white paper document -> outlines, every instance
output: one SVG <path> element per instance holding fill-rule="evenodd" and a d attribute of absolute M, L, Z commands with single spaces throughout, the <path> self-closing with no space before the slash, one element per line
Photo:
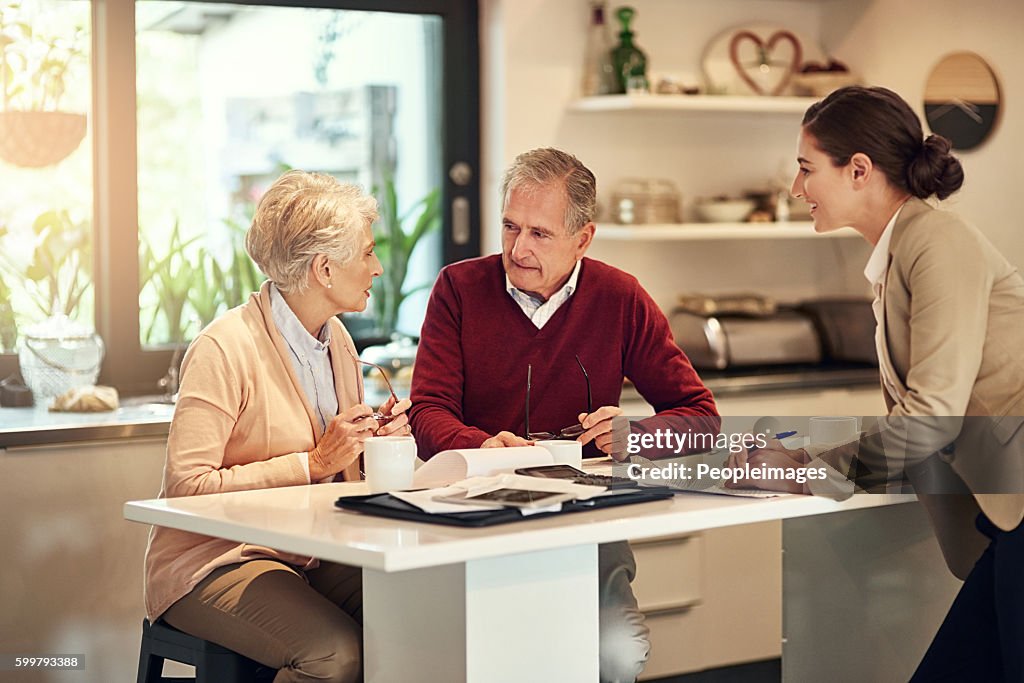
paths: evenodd
<path fill-rule="evenodd" d="M 426 488 L 443 486 L 472 477 L 492 475 L 504 471 L 510 472 L 517 468 L 553 464 L 554 460 L 550 452 L 541 446 L 524 447 L 484 448 L 449 450 L 438 453 L 417 469 L 413 481 L 413 488 Z"/>

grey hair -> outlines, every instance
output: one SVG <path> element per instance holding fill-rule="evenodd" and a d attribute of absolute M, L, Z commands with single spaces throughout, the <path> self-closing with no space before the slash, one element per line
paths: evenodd
<path fill-rule="evenodd" d="M 554 148 L 538 148 L 518 155 L 503 177 L 501 186 L 502 206 L 506 206 L 511 190 L 535 191 L 557 182 L 561 184 L 567 200 L 564 222 L 568 233 L 572 235 L 594 219 L 596 212 L 596 179 L 593 173 L 573 155 Z"/>
<path fill-rule="evenodd" d="M 361 248 L 362 229 L 378 219 L 377 201 L 354 185 L 343 183 L 329 175 L 293 170 L 285 173 L 273 183 L 260 200 L 245 240 L 246 251 L 263 273 L 285 293 L 302 293 L 309 285 L 309 270 L 316 254 L 323 254 L 343 265 L 351 261 Z"/>

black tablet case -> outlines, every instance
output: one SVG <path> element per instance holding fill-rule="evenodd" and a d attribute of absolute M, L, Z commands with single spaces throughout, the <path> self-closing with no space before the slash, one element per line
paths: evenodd
<path fill-rule="evenodd" d="M 427 523 L 468 527 L 481 527 L 548 517 L 556 515 L 666 499 L 672 497 L 673 493 L 668 487 L 646 487 L 609 495 L 600 496 L 586 500 L 565 502 L 559 512 L 543 512 L 523 516 L 517 508 L 498 508 L 491 510 L 436 514 L 425 512 L 416 507 L 386 493 L 381 493 L 362 496 L 339 497 L 334 504 L 339 508 L 377 516 Z"/>

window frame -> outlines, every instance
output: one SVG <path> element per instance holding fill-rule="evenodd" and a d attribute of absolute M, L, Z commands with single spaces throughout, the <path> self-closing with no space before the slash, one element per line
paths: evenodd
<path fill-rule="evenodd" d="M 137 125 L 135 3 L 122 0 L 91 0 L 92 41 L 93 239 L 93 285 L 95 305 L 95 328 L 107 347 L 99 382 L 116 387 L 123 396 L 159 393 L 158 382 L 175 359 L 176 346 L 168 345 L 145 349 L 140 342 Z M 443 20 L 441 147 L 443 218 L 442 263 L 447 264 L 480 254 L 480 143 L 479 10 L 477 0 L 226 0 L 234 4 L 304 8 L 337 9 L 439 15 Z M 469 241 L 458 245 L 452 234 L 452 206 L 457 197 L 467 199 L 470 207 Z M 468 184 L 458 185 L 447 172 L 457 161 L 467 163 L 473 172 Z M 0 373 L 7 377 L 18 370 L 17 354 L 0 355 Z"/>

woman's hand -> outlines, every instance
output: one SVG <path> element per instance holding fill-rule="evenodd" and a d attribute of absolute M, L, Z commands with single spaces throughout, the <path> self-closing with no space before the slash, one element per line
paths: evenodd
<path fill-rule="evenodd" d="M 767 439 L 765 448 L 757 448 L 745 449 L 735 452 L 731 452 L 726 463 L 727 467 L 738 467 L 742 468 L 746 462 L 751 461 L 751 466 L 755 466 L 751 459 L 754 455 L 767 450 L 773 451 L 784 454 L 790 459 L 801 464 L 806 464 L 811 460 L 805 449 L 786 449 L 778 439 Z"/>
<path fill-rule="evenodd" d="M 363 450 L 363 442 L 374 433 L 378 423 L 371 417 L 372 409 L 364 404 L 357 404 L 340 413 L 329 422 L 321 439 L 309 453 L 309 463 L 310 479 L 315 482 L 334 475 L 343 470 L 356 461 Z"/>
<path fill-rule="evenodd" d="M 751 469 L 760 468 L 763 464 L 770 468 L 788 470 L 804 468 L 806 463 L 801 459 L 807 457 L 806 451 L 785 449 L 776 440 L 770 440 L 768 446 L 777 445 L 778 448 L 769 447 L 758 449 L 744 453 L 743 463 L 748 463 Z M 797 483 L 797 479 L 786 479 L 778 478 L 770 479 L 751 478 L 738 480 L 730 479 L 724 484 L 728 488 L 756 488 L 791 493 L 807 493 L 805 485 Z M 730 454 L 727 467 L 743 467 L 740 457 L 734 457 L 740 454 Z"/>
<path fill-rule="evenodd" d="M 380 408 L 378 412 L 385 415 L 389 415 L 394 416 L 390 421 L 378 426 L 374 433 L 377 436 L 386 436 L 411 435 L 411 429 L 409 423 L 407 412 L 411 405 L 410 399 L 402 399 L 396 403 L 394 396 L 389 398 Z"/>

